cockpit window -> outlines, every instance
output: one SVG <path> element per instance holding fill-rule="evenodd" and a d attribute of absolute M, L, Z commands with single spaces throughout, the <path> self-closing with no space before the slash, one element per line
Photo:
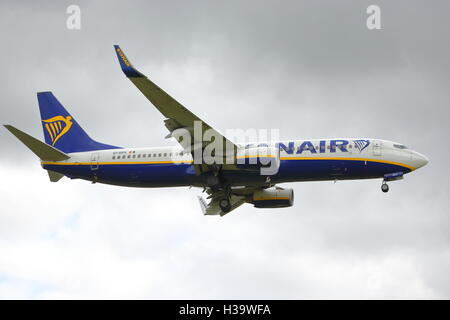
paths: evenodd
<path fill-rule="evenodd" d="M 406 149 L 408 148 L 404 145 L 396 144 L 392 145 L 396 148 L 401 149 Z"/>

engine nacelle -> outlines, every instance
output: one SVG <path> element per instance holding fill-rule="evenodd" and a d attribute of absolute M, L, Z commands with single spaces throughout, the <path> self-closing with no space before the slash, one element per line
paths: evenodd
<path fill-rule="evenodd" d="M 278 172 L 280 165 L 280 155 L 279 148 L 267 146 L 259 146 L 261 147 L 247 148 L 242 148 L 238 149 L 236 156 L 236 167 L 244 169 L 261 170 L 261 175 L 274 175 Z"/>
<path fill-rule="evenodd" d="M 254 191 L 253 195 L 252 202 L 256 208 L 273 208 L 292 207 L 294 200 L 294 194 L 293 189 L 289 188 L 285 189 L 279 188 L 271 188 Z"/>

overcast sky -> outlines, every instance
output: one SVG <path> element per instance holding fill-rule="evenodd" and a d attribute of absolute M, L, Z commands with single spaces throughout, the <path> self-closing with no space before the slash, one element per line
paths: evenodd
<path fill-rule="evenodd" d="M 119 44 L 136 67 L 209 124 L 223 131 L 229 128 L 279 128 L 282 138 L 371 137 L 401 142 L 431 158 L 428 165 L 391 184 L 388 195 L 380 191 L 381 180 L 284 184 L 295 189 L 295 204 L 292 208 L 260 210 L 246 204 L 223 218 L 203 216 L 196 198 L 200 189 L 138 189 L 115 187 L 64 178 L 59 183 L 50 183 L 37 158 L 4 129 L 0 130 L 2 153 L 0 160 L 0 298 L 174 298 L 178 299 L 255 298 L 275 299 L 342 298 L 450 298 L 450 239 L 448 149 L 450 111 L 449 1 L 254 1 L 1 1 L 0 10 L 2 73 L 0 119 L 43 140 L 36 95 L 38 91 L 52 91 L 94 140 L 121 146 L 156 146 L 176 144 L 163 138 L 167 133 L 162 116 L 125 77 L 119 67 L 112 45 Z M 372 3 L 381 6 L 381 30 L 366 29 L 366 8 Z M 81 7 L 81 30 L 66 29 L 66 8 L 72 3 Z"/>

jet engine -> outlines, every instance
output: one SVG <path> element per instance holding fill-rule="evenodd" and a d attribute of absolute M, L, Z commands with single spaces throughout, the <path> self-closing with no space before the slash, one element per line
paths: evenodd
<path fill-rule="evenodd" d="M 285 189 L 277 187 L 271 188 L 258 190 L 253 193 L 252 202 L 256 208 L 273 208 L 292 207 L 294 200 L 294 194 L 293 189 L 289 188 Z"/>

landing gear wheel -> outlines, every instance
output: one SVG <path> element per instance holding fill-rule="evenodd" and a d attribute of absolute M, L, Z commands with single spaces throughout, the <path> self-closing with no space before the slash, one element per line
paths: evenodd
<path fill-rule="evenodd" d="M 224 198 L 220 200 L 219 201 L 219 206 L 224 213 L 228 213 L 231 209 L 231 204 L 229 199 L 228 198 Z"/>
<path fill-rule="evenodd" d="M 387 183 L 383 182 L 382 186 L 381 187 L 382 192 L 387 193 L 389 190 L 389 185 L 388 187 Z"/>

